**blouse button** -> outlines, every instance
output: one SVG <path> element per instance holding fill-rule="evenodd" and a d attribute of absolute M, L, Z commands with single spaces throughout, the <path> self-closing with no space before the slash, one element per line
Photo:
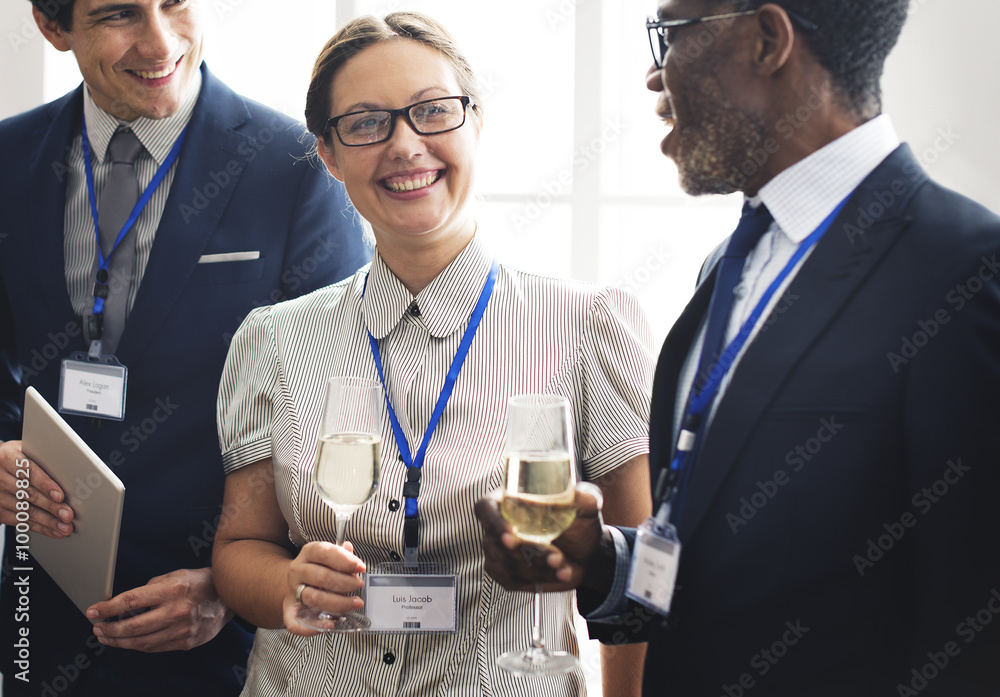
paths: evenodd
<path fill-rule="evenodd" d="M 392 550 L 389 554 L 390 559 L 393 561 L 397 562 L 401 560 L 401 556 L 396 552 Z"/>
<path fill-rule="evenodd" d="M 420 317 L 421 313 L 420 309 L 416 302 L 411 305 L 410 312 L 413 317 Z"/>
<path fill-rule="evenodd" d="M 391 652 L 386 652 L 383 656 L 383 662 L 387 665 L 392 665 L 396 659 L 395 655 Z"/>
<path fill-rule="evenodd" d="M 388 509 L 392 512 L 397 511 L 400 507 L 400 502 L 395 499 L 391 499 L 388 504 Z"/>

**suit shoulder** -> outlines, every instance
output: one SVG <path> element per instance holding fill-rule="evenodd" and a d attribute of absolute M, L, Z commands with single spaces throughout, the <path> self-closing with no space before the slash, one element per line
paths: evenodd
<path fill-rule="evenodd" d="M 4 143 L 5 151 L 9 153 L 11 148 L 21 145 L 28 145 L 37 141 L 41 134 L 46 133 L 51 125 L 56 121 L 63 111 L 76 96 L 76 90 L 57 100 L 50 102 L 13 116 L 0 120 L 0 142 Z"/>
<path fill-rule="evenodd" d="M 909 236 L 911 241 L 927 247 L 929 252 L 946 255 L 1000 249 L 1000 217 L 982 205 L 963 195 L 932 181 L 927 181 L 907 207 L 906 214 L 912 221 Z"/>

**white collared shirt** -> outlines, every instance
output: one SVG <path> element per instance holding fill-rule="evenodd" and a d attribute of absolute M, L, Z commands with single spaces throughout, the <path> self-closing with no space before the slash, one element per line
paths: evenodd
<path fill-rule="evenodd" d="M 189 122 L 200 92 L 201 74 L 198 70 L 187 95 L 176 113 L 164 119 L 138 118 L 131 122 L 124 122 L 102 110 L 94 101 L 88 87 L 84 86 L 83 110 L 90 143 L 96 197 L 98 201 L 111 168 L 106 152 L 112 136 L 121 125 L 127 125 L 136 135 L 144 147 L 136 162 L 139 191 L 144 191 L 168 155 L 176 140 Z M 67 159 L 68 176 L 64 220 L 64 257 L 67 288 L 75 314 L 81 317 L 91 315 L 93 308 L 93 280 L 97 262 L 97 242 L 87 187 L 81 133 L 73 139 Z M 176 160 L 137 220 L 130 235 L 136 235 L 136 253 L 127 311 L 131 311 L 142 279 L 177 168 Z"/>

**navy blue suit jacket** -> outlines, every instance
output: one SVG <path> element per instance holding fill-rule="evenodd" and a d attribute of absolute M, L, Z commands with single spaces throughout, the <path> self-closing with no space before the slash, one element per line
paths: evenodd
<path fill-rule="evenodd" d="M 125 482 L 126 496 L 115 583 L 115 593 L 147 584 L 151 578 L 174 570 L 211 566 L 211 545 L 219 518 L 224 479 L 215 422 L 218 383 L 231 335 L 251 308 L 311 291 L 346 277 L 371 258 L 342 187 L 304 157 L 300 126 L 287 117 L 237 96 L 203 67 L 203 84 L 141 286 L 116 353 L 129 370 L 126 421 L 95 428 L 88 419 L 68 416 L 68 421 Z M 61 99 L 0 123 L 0 211 L 0 440 L 19 438 L 24 389 L 32 384 L 53 404 L 57 403 L 60 359 L 84 346 L 66 288 L 63 248 L 67 148 L 80 129 L 82 87 Z M 231 621 L 214 640 L 192 651 L 150 654 L 104 648 L 92 635 L 90 624 L 37 566 L 30 576 L 30 620 L 31 661 L 30 694 L 107 694 L 220 695 L 238 693 L 252 636 Z M 202 255 L 259 250 L 258 260 L 199 264 Z M 0 598 L 7 628 L 18 596 L 6 571 Z M 9 648 L 3 652 L 7 691 L 26 686 L 13 677 Z M 114 688 L 99 682 L 114 673 Z M 13 555 L 13 538 L 7 535 L 7 554 Z"/>
<path fill-rule="evenodd" d="M 677 528 L 683 545 L 677 587 L 669 620 L 632 605 L 621 626 L 591 626 L 607 642 L 649 639 L 643 694 L 696 696 L 993 695 L 1000 693 L 1000 525 L 995 501 L 1000 484 L 1000 219 L 978 205 L 931 182 L 904 145 L 867 177 L 798 273 L 763 330 L 749 346 L 721 400 L 695 466 Z M 665 341 L 658 364 L 651 420 L 651 465 L 654 482 L 671 455 L 674 405 L 679 372 L 706 311 L 714 282 L 710 271 Z"/>

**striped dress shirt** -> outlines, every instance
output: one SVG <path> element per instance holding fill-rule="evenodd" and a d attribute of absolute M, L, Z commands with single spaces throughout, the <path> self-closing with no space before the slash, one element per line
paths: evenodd
<path fill-rule="evenodd" d="M 176 140 L 189 122 L 200 92 L 201 76 L 199 71 L 178 111 L 169 117 L 161 119 L 138 118 L 132 122 L 123 122 L 95 105 L 88 87 L 84 87 L 84 110 L 90 145 L 96 198 L 98 202 L 112 167 L 106 150 L 118 126 L 127 125 L 137 136 L 144 148 L 136 163 L 139 192 L 143 192 L 167 157 Z M 87 188 L 81 131 L 69 147 L 64 227 L 64 258 L 68 293 L 76 315 L 81 318 L 92 314 L 94 299 L 93 290 L 97 264 L 97 241 Z M 177 168 L 176 160 L 139 216 L 130 234 L 136 236 L 135 266 L 126 311 L 131 312 L 142 279 Z"/>
<path fill-rule="evenodd" d="M 508 398 L 514 394 L 542 392 L 567 396 L 574 412 L 576 458 L 584 479 L 598 478 L 648 450 L 647 423 L 653 363 L 648 326 L 635 299 L 621 291 L 529 274 L 501 265 L 495 289 L 446 409 L 428 447 L 419 496 L 421 562 L 441 563 L 459 576 L 457 635 L 322 635 L 303 639 L 283 630 L 258 629 L 250 663 L 245 695 L 457 695 L 579 695 L 585 691 L 582 672 L 543 680 L 511 677 L 495 666 L 497 655 L 529 646 L 531 624 L 531 594 L 507 592 L 483 572 L 482 532 L 472 509 L 477 500 L 503 483 L 502 451 Z M 492 256 L 477 238 L 414 299 L 378 256 L 354 277 L 301 298 L 252 311 L 233 340 L 221 384 L 218 412 L 220 439 L 226 472 L 273 457 L 275 491 L 295 545 L 334 538 L 334 515 L 314 491 L 310 479 L 325 384 L 328 376 L 345 375 L 378 379 L 369 344 L 368 331 L 379 341 L 389 395 L 412 449 L 420 441 L 491 264 Z M 373 499 L 352 516 L 346 534 L 370 569 L 400 559 L 403 551 L 403 486 L 405 471 L 383 406 L 381 484 Z M 544 596 L 544 625 L 548 646 L 577 652 L 570 593 Z"/>

